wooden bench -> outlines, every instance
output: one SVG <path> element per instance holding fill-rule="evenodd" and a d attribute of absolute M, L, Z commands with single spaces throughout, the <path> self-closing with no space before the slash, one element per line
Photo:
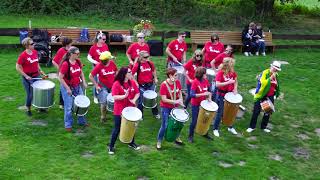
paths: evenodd
<path fill-rule="evenodd" d="M 220 41 L 226 45 L 231 45 L 240 49 L 240 52 L 242 52 L 243 43 L 242 42 L 242 34 L 241 32 L 229 31 L 191 31 L 191 36 L 192 50 L 194 51 L 197 49 L 198 45 L 203 45 L 208 41 L 210 41 L 211 35 L 212 33 L 216 33 L 219 35 Z M 263 33 L 267 36 L 264 37 L 266 47 L 270 47 L 272 48 L 272 52 L 274 52 L 275 48 L 275 46 L 272 42 L 272 33 L 270 32 L 265 32 Z"/>

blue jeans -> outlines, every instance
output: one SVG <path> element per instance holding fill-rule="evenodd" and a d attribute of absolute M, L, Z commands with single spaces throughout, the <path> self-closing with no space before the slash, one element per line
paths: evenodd
<path fill-rule="evenodd" d="M 219 128 L 219 124 L 220 126 L 221 119 L 223 115 L 224 109 L 224 97 L 220 95 L 217 94 L 216 97 L 216 101 L 215 101 L 217 104 L 219 108 L 218 109 L 214 122 L 214 130 L 218 130 Z M 232 127 L 231 125 L 230 128 Z"/>
<path fill-rule="evenodd" d="M 97 97 L 97 94 L 95 86 L 93 84 L 92 92 L 93 90 L 93 96 L 96 97 Z M 96 75 L 95 77 L 94 75 L 94 79 L 97 83 L 98 81 L 98 75 Z M 96 64 L 92 64 L 92 69 L 94 69 L 95 65 Z"/>
<path fill-rule="evenodd" d="M 177 66 L 181 66 L 181 64 L 171 61 L 170 60 L 167 64 L 167 68 Z"/>
<path fill-rule="evenodd" d="M 113 128 L 110 142 L 109 147 L 114 147 L 116 141 L 120 132 L 121 122 L 121 116 L 119 115 L 114 115 L 114 128 Z M 133 139 L 130 144 L 133 143 L 134 143 L 134 137 Z"/>
<path fill-rule="evenodd" d="M 141 86 L 139 86 L 140 94 L 138 101 L 138 107 L 142 113 L 143 115 L 143 104 L 142 106 L 143 99 L 143 95 L 144 91 L 149 90 L 155 90 L 155 84 L 153 84 L 153 85 L 147 88 L 146 89 Z M 158 115 L 159 111 L 158 113 L 158 108 L 157 106 L 153 108 L 152 107 L 152 111 L 153 115 Z"/>
<path fill-rule="evenodd" d="M 173 108 L 167 108 L 161 107 L 162 121 L 161 126 L 158 133 L 158 139 L 157 137 L 158 142 L 161 142 L 162 141 L 165 134 L 166 129 L 168 121 L 169 116 L 172 109 Z"/>
<path fill-rule="evenodd" d="M 192 105 L 192 121 L 189 128 L 189 137 L 193 137 L 194 133 L 194 130 L 196 126 L 199 112 L 200 106 L 196 106 Z"/>
<path fill-rule="evenodd" d="M 265 51 L 265 42 L 263 41 L 258 41 L 257 46 L 257 52 L 261 52 L 264 53 Z"/>
<path fill-rule="evenodd" d="M 36 81 L 38 80 L 28 80 L 24 77 L 22 75 L 22 82 L 26 92 L 26 105 L 27 107 L 31 107 L 31 105 L 33 97 L 33 89 L 31 85 Z M 35 78 L 41 77 L 39 76 Z"/>
<path fill-rule="evenodd" d="M 75 96 L 83 94 L 83 92 L 79 84 L 76 88 L 71 88 L 72 91 L 72 95 L 71 95 L 68 94 L 66 89 L 61 83 L 60 88 L 63 97 L 64 103 L 64 118 L 65 128 L 72 128 L 73 121 L 72 112 L 73 103 L 74 97 L 72 96 L 73 94 Z M 83 125 L 87 124 L 87 123 L 84 116 L 78 116 L 78 123 L 79 125 Z"/>
<path fill-rule="evenodd" d="M 191 84 L 187 84 L 187 96 L 184 103 L 185 107 L 186 108 L 187 108 L 191 99 L 191 94 L 190 96 L 191 88 Z"/>
<path fill-rule="evenodd" d="M 212 81 L 211 90 L 210 88 L 212 96 L 211 98 L 213 102 L 214 100 L 215 102 L 217 90 L 215 81 Z"/>

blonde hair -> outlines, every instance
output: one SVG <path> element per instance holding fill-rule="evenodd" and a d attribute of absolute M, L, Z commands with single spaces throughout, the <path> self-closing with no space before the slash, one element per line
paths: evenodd
<path fill-rule="evenodd" d="M 33 40 L 29 37 L 25 38 L 22 40 L 22 43 L 23 47 L 27 48 L 31 43 L 29 42 Z"/>
<path fill-rule="evenodd" d="M 198 50 L 195 50 L 192 56 L 192 61 L 194 62 L 198 62 L 196 59 L 196 55 L 198 54 L 202 55 L 200 62 L 202 64 L 204 58 L 203 55 L 202 51 L 200 49 L 196 49 Z"/>
<path fill-rule="evenodd" d="M 235 60 L 233 58 L 227 57 L 223 59 L 223 63 L 221 65 L 221 69 L 224 73 L 225 74 L 229 74 L 229 73 L 234 71 L 233 67 L 234 67 Z"/>

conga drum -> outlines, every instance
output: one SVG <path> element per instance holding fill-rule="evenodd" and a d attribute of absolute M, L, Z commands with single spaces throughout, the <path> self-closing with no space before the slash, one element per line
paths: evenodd
<path fill-rule="evenodd" d="M 38 108 L 48 108 L 54 105 L 54 95 L 55 85 L 52 81 L 46 80 L 38 80 L 40 81 L 36 81 L 31 85 L 33 89 L 33 96 L 32 105 Z"/>
<path fill-rule="evenodd" d="M 176 139 L 179 135 L 185 123 L 186 122 L 187 122 L 189 118 L 189 114 L 185 109 L 175 108 L 171 110 L 168 120 L 166 129 L 165 136 L 166 141 L 171 142 L 175 141 Z"/>
<path fill-rule="evenodd" d="M 142 116 L 142 113 L 138 108 L 134 107 L 127 107 L 123 109 L 122 114 L 121 125 L 120 130 L 120 134 L 119 138 L 121 142 L 126 143 L 131 143 L 132 140 L 135 134 L 137 126 L 138 126 L 138 121 L 141 120 Z"/>
<path fill-rule="evenodd" d="M 217 110 L 218 110 L 218 106 L 215 102 L 206 100 L 202 100 L 204 101 L 201 101 L 200 108 L 197 121 L 195 132 L 200 135 L 204 135 L 207 134 L 208 131 L 215 115 Z"/>
<path fill-rule="evenodd" d="M 151 90 L 146 90 L 145 92 L 144 90 L 143 97 L 143 101 L 142 103 L 143 107 L 148 108 L 153 108 L 157 106 L 157 93 L 155 91 Z"/>
<path fill-rule="evenodd" d="M 87 114 L 89 106 L 90 106 L 90 101 L 88 97 L 84 95 L 77 95 L 74 99 L 72 110 L 77 116 L 83 116 Z"/>
<path fill-rule="evenodd" d="M 173 68 L 177 70 L 177 72 L 178 80 L 180 81 L 182 88 L 182 90 L 186 91 L 187 90 L 186 79 L 184 72 L 185 70 L 183 66 L 173 66 Z"/>
<path fill-rule="evenodd" d="M 224 110 L 223 114 L 222 119 L 223 124 L 227 126 L 232 126 L 235 120 L 237 113 L 238 112 L 240 103 L 241 103 L 243 98 L 242 97 L 240 94 L 235 94 L 232 92 L 228 92 L 230 93 L 226 93 L 224 99 Z"/>

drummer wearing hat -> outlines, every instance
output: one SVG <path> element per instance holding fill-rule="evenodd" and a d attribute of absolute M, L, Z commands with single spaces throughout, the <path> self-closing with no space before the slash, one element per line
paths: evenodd
<path fill-rule="evenodd" d="M 142 51 L 146 51 L 146 52 L 150 53 L 150 49 L 147 43 L 145 43 L 145 37 L 144 33 L 138 33 L 137 36 L 138 42 L 131 44 L 128 49 L 126 53 L 127 57 L 129 61 L 129 67 L 132 68 L 133 66 L 137 61 L 139 57 L 139 53 Z"/>
<path fill-rule="evenodd" d="M 97 92 L 97 97 L 100 104 L 101 116 L 100 120 L 103 124 L 106 120 L 106 110 L 107 96 L 111 91 L 112 85 L 114 81 L 117 70 L 117 66 L 116 65 L 112 59 L 114 58 L 109 51 L 105 51 L 100 54 L 99 58 L 101 62 L 94 67 L 89 76 L 89 78 L 93 83 Z M 96 81 L 94 77 L 96 77 L 94 76 L 98 75 L 98 81 Z"/>
<path fill-rule="evenodd" d="M 269 68 L 263 71 L 258 77 L 258 82 L 255 93 L 254 98 L 255 103 L 254 104 L 253 114 L 252 115 L 249 127 L 246 131 L 250 133 L 255 129 L 257 121 L 257 119 L 259 115 L 261 110 L 261 106 L 260 103 L 267 99 L 269 99 L 273 104 L 274 102 L 274 96 L 278 97 L 280 93 L 279 83 L 278 79 L 278 75 L 277 72 L 282 70 L 281 69 L 281 64 L 277 61 L 273 61 Z M 267 127 L 271 113 L 264 113 L 261 124 L 261 129 L 265 132 L 269 133 L 270 131 Z"/>

